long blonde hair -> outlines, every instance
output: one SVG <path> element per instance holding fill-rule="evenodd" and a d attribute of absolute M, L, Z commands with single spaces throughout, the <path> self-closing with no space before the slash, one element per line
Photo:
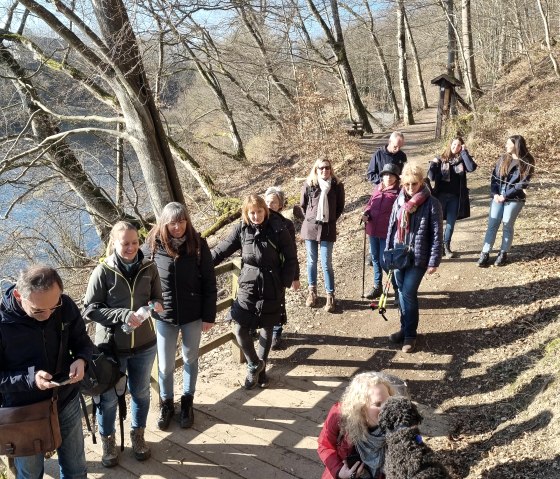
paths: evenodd
<path fill-rule="evenodd" d="M 354 444 L 365 439 L 369 433 L 365 408 L 369 405 L 369 391 L 373 386 L 382 385 L 386 386 L 390 396 L 395 395 L 395 391 L 391 384 L 384 378 L 374 372 L 365 372 L 355 376 L 343 394 L 341 401 L 341 432 L 347 435 L 350 442 Z"/>
<path fill-rule="evenodd" d="M 334 169 L 331 161 L 325 158 L 318 158 L 314 163 L 306 179 L 307 184 L 310 186 L 318 186 L 318 179 L 317 170 L 318 166 L 322 163 L 328 163 L 331 169 L 331 178 L 337 181 L 337 179 L 334 173 Z"/>
<path fill-rule="evenodd" d="M 114 251 L 114 242 L 118 233 L 122 231 L 133 230 L 138 233 L 138 228 L 131 223 L 126 221 L 118 221 L 112 228 L 109 237 L 109 239 L 106 250 L 106 257 L 110 256 Z"/>

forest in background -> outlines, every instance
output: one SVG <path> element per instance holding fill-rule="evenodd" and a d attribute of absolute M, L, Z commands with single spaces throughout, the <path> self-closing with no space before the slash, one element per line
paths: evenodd
<path fill-rule="evenodd" d="M 336 162 L 361 153 L 356 138 L 346 135 L 352 121 L 360 122 L 367 132 L 414 122 L 414 112 L 437 103 L 437 89 L 429 81 L 445 72 L 463 83 L 462 95 L 471 112 L 460 106 L 458 119 L 447 126 L 445 134 L 477 132 L 476 142 L 498 152 L 503 142 L 503 132 L 496 134 L 495 112 L 506 98 L 487 99 L 497 80 L 524 59 L 529 67 L 520 81 L 538 78 L 541 59 L 552 68 L 551 85 L 557 84 L 560 1 L 531 0 L 325 1 L 276 0 L 271 2 L 219 1 L 192 2 L 153 0 L 139 2 L 118 0 L 5 1 L 0 8 L 0 91 L 3 116 L 0 169 L 0 263 L 8 273 L 22 261 L 40 260 L 68 269 L 90 265 L 101 252 L 100 245 L 114 221 L 124 217 L 146 228 L 168 200 L 185 201 L 196 214 L 198 229 L 224 225 L 238 214 L 239 196 L 248 192 L 238 190 L 235 179 L 246 178 L 252 164 L 288 161 L 295 164 L 298 177 L 305 177 L 311 161 L 318 155 L 326 155 Z M 535 156 L 554 158 L 553 142 L 543 140 L 543 126 L 536 121 L 532 143 Z M 518 105 L 513 114 L 524 116 L 523 104 Z"/>

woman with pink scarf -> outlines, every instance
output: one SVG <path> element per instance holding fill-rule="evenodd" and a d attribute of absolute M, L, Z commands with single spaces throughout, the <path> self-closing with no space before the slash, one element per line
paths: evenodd
<path fill-rule="evenodd" d="M 418 165 L 406 164 L 402 171 L 401 182 L 402 188 L 394 204 L 390 219 L 386 246 L 386 250 L 394 248 L 398 245 L 410 245 L 412 258 L 407 267 L 394 270 L 395 277 L 400 294 L 399 298 L 400 310 L 400 330 L 390 335 L 389 339 L 394 343 L 402 345 L 402 352 L 411 353 L 415 351 L 416 345 L 417 330 L 419 319 L 418 296 L 418 289 L 425 273 L 432 274 L 437 270 L 442 258 L 442 212 L 440 203 L 431 194 L 424 181 L 424 170 Z"/>

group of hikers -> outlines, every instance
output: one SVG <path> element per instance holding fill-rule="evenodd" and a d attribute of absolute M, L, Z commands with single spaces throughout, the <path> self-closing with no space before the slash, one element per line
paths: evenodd
<path fill-rule="evenodd" d="M 227 315 L 247 362 L 244 388 L 267 387 L 270 381 L 266 373 L 269 351 L 281 345 L 282 325 L 286 323 L 285 289 L 301 287 L 294 224 L 280 213 L 286 204 L 283 190 L 271 186 L 262 197 L 251 193 L 242 202 L 242 220 L 212 250 L 194 227 L 186 206 L 174 202 L 166 205 L 142 246 L 136 226 L 121 220 L 111 230 L 107 254 L 89 277 L 82 314 L 69 296 L 63 294 L 63 283 L 55 269 L 37 264 L 26 268 L 3 296 L 0 308 L 0 391 L 2 407 L 18 407 L 49 398 L 56 390 L 62 439 L 58 454 L 61 477 L 86 478 L 86 465 L 78 397 L 79 384 L 95 348 L 86 332 L 83 318 L 95 323 L 95 347 L 118 360 L 121 372 L 127 374 L 131 409 L 131 443 L 134 457 L 141 462 L 152 455 L 144 437 L 150 401 L 150 375 L 157 352 L 160 399 L 158 427 L 166 431 L 175 413 L 173 376 L 179 331 L 183 360 L 179 426 L 189 429 L 194 421 L 193 406 L 198 370 L 198 352 L 202 332 L 211 329 L 216 319 L 217 288 L 214 267 L 240 250 L 242 262 L 236 297 Z M 419 316 L 417 292 L 424 274 L 436 272 L 443 254 L 452 258 L 451 241 L 456 220 L 469 215 L 466 175 L 477 167 L 460 137 L 454 138 L 444 152 L 430 162 L 428 172 L 433 188 L 426 181 L 426 169 L 409 163 L 403 151 L 404 135 L 393 131 L 388 142 L 373 155 L 366 174 L 374 189 L 361 215 L 369 238 L 373 270 L 373 287 L 367 297 L 380 296 L 383 273 L 389 270 L 384 253 L 406 250 L 406 261 L 393 271 L 395 295 L 400 309 L 400 329 L 388 337 L 408 354 L 415 350 Z M 320 258 L 326 296 L 324 310 L 332 314 L 336 309 L 333 248 L 337 238 L 336 224 L 345 207 L 345 192 L 329 158 L 316 159 L 301 189 L 299 206 L 303 215 L 300 236 L 306 246 L 307 307 L 318 306 L 318 263 Z M 511 136 L 491 176 L 492 199 L 487 230 L 478 265 L 487 267 L 499 224 L 503 222 L 503 240 L 495 265 L 505 265 L 512 240 L 514 223 L 525 201 L 524 191 L 530 180 L 534 163 L 521 136 Z M 360 396 L 349 395 L 350 409 L 335 410 L 339 431 L 356 448 L 380 442 L 372 439 L 379 407 L 394 390 L 385 381 L 361 379 Z M 120 460 L 114 431 L 119 399 L 112 388 L 100 396 L 96 409 L 103 450 L 102 465 L 113 468 Z M 320 439 L 320 455 L 326 465 L 324 478 L 356 477 L 357 467 L 348 468 L 333 433 Z M 14 458 L 19 479 L 43 476 L 43 454 Z M 69 330 L 69 347 L 60 359 L 58 351 L 63 330 Z M 383 465 L 378 455 L 370 464 L 370 477 L 378 477 Z M 52 379 L 55 372 L 69 373 L 69 383 L 59 387 Z M 257 349 L 254 343 L 255 330 L 259 330 Z M 149 310 L 153 320 L 145 320 Z"/>

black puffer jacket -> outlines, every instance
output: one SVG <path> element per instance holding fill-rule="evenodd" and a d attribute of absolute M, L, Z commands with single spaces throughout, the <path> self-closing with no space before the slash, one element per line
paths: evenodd
<path fill-rule="evenodd" d="M 273 215 L 259 226 L 240 223 L 233 230 L 230 235 L 213 249 L 212 254 L 215 266 L 235 252 L 241 249 L 243 265 L 238 282 L 239 289 L 235 300 L 230 311 L 230 318 L 243 326 L 252 328 L 273 326 L 281 323 L 284 300 L 284 289 L 290 287 L 295 275 L 297 260 L 295 248 L 289 233 L 280 219 Z"/>
<path fill-rule="evenodd" d="M 212 258 L 209 248 L 205 239 L 200 238 L 200 251 L 195 254 L 187 255 L 185 243 L 182 245 L 176 258 L 171 257 L 158 239 L 153 255 L 147 244 L 142 249 L 145 256 L 151 258 L 157 264 L 162 290 L 164 312 L 159 314 L 161 319 L 180 325 L 199 320 L 210 323 L 215 323 L 217 294 L 216 280 Z"/>
<path fill-rule="evenodd" d="M 62 306 L 55 311 L 47 321 L 38 321 L 28 316 L 19 305 L 13 296 L 13 285 L 3 297 L 0 309 L 0 393 L 3 407 L 19 406 L 36 403 L 52 397 L 53 389 L 40 391 L 35 384 L 35 373 L 41 370 L 55 374 L 61 339 L 61 320 L 67 333 L 68 347 L 63 356 L 60 372 L 68 374 L 71 363 L 79 358 L 90 361 L 93 350 L 93 345 L 85 329 L 85 325 L 78 308 L 68 296 L 62 294 Z M 58 387 L 58 407 L 61 411 L 78 393 L 79 383 Z"/>

